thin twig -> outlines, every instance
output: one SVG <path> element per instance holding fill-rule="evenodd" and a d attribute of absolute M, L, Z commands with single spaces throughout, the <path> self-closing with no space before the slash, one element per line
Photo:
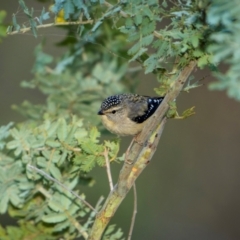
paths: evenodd
<path fill-rule="evenodd" d="M 133 213 L 131 221 L 131 223 L 128 236 L 128 240 L 131 240 L 133 230 L 135 222 L 137 211 L 137 196 L 136 185 L 134 182 L 133 186 L 134 200 L 134 202 Z"/>
<path fill-rule="evenodd" d="M 113 184 L 111 172 L 110 163 L 108 155 L 108 151 L 106 147 L 103 154 L 105 158 L 106 166 L 107 174 L 110 188 L 111 192 L 113 189 Z"/>
<path fill-rule="evenodd" d="M 66 186 L 60 182 L 43 171 L 44 170 L 39 169 L 36 167 L 29 164 L 27 166 L 28 168 L 37 172 L 45 177 L 61 186 L 62 188 L 66 190 L 72 194 L 78 199 L 81 201 L 92 210 L 95 212 L 97 212 L 95 208 L 81 197 L 78 195 L 73 191 Z"/>
<path fill-rule="evenodd" d="M 88 21 L 84 21 L 68 22 L 64 22 L 54 23 L 44 24 L 36 26 L 36 29 L 45 28 L 56 26 L 63 26 L 74 25 L 78 25 L 93 24 L 93 20 L 86 20 Z M 24 33 L 29 31 L 33 28 L 31 27 L 25 27 L 27 28 L 22 28 L 19 30 L 18 30 L 11 32 L 7 32 L 8 35 L 12 35 L 22 33 Z"/>

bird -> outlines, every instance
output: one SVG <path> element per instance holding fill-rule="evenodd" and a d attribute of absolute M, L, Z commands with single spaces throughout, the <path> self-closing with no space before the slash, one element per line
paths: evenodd
<path fill-rule="evenodd" d="M 161 103 L 165 97 L 156 97 L 144 96 L 136 94 L 119 94 L 108 97 L 104 99 L 98 112 L 101 117 L 103 125 L 111 132 L 120 136 L 137 136 L 143 129 L 145 125 L 150 118 L 154 113 Z"/>

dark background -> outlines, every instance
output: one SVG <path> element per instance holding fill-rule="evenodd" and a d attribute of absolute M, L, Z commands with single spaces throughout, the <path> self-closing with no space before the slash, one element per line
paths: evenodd
<path fill-rule="evenodd" d="M 169 120 L 163 133 L 158 149 L 149 165 L 137 181 L 138 203 L 138 212 L 132 239 L 143 240 L 147 239 L 182 240 L 202 239 L 207 240 L 231 240 L 240 239 L 240 196 L 239 192 L 240 178 L 240 164 L 239 160 L 240 150 L 239 142 L 240 138 L 240 103 L 228 98 L 224 92 L 210 92 L 207 87 L 209 82 L 216 80 L 206 71 L 197 71 L 194 76 L 200 80 L 203 76 L 207 76 L 202 87 L 193 90 L 189 93 L 182 93 L 177 101 L 180 111 L 196 105 L 196 115 L 185 120 Z M 34 59 L 33 48 L 46 37 L 47 41 L 44 51 L 59 57 L 65 50 L 54 46 L 65 34 L 58 29 L 50 28 L 40 32 L 39 38 L 35 39 L 30 32 L 23 35 L 7 36 L 0 45 L 0 124 L 6 124 L 10 121 L 18 122 L 24 119 L 19 114 L 10 109 L 12 104 L 20 104 L 23 100 L 27 99 L 35 103 L 44 103 L 44 96 L 33 90 L 22 89 L 19 85 L 22 80 L 28 80 L 32 79 L 31 70 Z M 86 190 L 88 194 L 87 199 L 93 206 L 101 194 L 106 198 L 109 191 L 105 168 L 99 168 L 90 173 L 96 180 L 94 187 Z M 131 191 L 120 207 L 111 223 L 117 223 L 127 234 L 131 220 L 133 200 Z M 153 87 L 158 87 L 155 78 L 142 74 L 140 85 L 136 92 L 145 95 L 154 95 Z M 18 11 L 18 1 L 14 0 L 0 1 L 0 10 L 6 10 L 8 14 L 6 21 L 11 22 L 11 13 L 16 13 L 19 18 L 24 17 L 23 13 Z M 26 4 L 41 11 L 43 5 L 29 0 L 25 0 Z M 112 171 L 116 182 L 120 166 L 114 164 Z M 122 150 L 126 149 L 131 138 L 122 138 Z M 8 220 L 5 216 L 0 218 L 1 224 L 6 225 Z"/>

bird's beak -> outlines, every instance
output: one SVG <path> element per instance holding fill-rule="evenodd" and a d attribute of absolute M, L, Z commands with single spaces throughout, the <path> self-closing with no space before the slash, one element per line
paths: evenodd
<path fill-rule="evenodd" d="M 103 115 L 105 114 L 101 111 L 103 110 L 99 110 L 97 114 L 99 115 Z"/>

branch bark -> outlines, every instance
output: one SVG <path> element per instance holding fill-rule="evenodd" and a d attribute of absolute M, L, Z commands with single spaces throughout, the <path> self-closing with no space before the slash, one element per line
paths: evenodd
<path fill-rule="evenodd" d="M 159 141 L 166 122 L 166 118 L 165 116 L 169 108 L 169 104 L 167 103 L 174 101 L 177 97 L 182 89 L 184 84 L 193 70 L 196 64 L 196 61 L 191 61 L 179 74 L 172 87 L 167 94 L 164 99 L 160 106 L 156 111 L 152 117 L 139 136 L 137 141 L 133 144 L 127 160 L 124 164 L 121 170 L 118 181 L 114 188 L 110 193 L 103 206 L 99 213 L 97 215 L 90 233 L 88 240 L 100 240 L 103 233 L 110 220 L 114 215 L 117 209 L 128 192 L 131 188 L 135 182 L 137 178 L 145 168 L 151 159 L 157 147 Z M 130 161 L 133 164 L 129 164 Z"/>

